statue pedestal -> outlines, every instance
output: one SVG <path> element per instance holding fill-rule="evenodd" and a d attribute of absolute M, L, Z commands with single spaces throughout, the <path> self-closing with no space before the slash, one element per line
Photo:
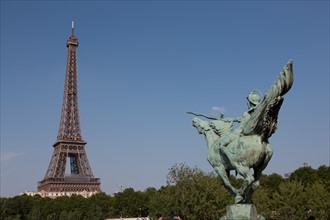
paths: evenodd
<path fill-rule="evenodd" d="M 220 220 L 264 220 L 266 219 L 262 216 L 257 214 L 257 211 L 255 205 L 251 204 L 237 204 L 233 205 L 227 206 L 226 215 L 220 218 Z"/>

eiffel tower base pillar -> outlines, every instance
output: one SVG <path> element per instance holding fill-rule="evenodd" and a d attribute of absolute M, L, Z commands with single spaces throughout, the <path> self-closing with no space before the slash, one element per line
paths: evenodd
<path fill-rule="evenodd" d="M 53 192 L 68 192 L 72 193 L 87 192 L 101 192 L 100 187 L 100 182 L 98 178 L 75 177 L 70 176 L 71 177 L 57 178 L 50 178 L 43 180 L 38 183 L 38 191 Z"/>

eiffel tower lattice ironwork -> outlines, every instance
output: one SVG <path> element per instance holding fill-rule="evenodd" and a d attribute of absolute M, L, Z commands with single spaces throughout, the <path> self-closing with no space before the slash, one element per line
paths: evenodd
<path fill-rule="evenodd" d="M 54 145 L 54 151 L 50 161 L 50 163 L 44 178 L 42 181 L 38 182 L 38 191 L 66 193 L 97 192 L 101 192 L 99 178 L 95 178 L 89 163 L 85 149 L 86 142 L 82 138 L 80 126 L 80 122 L 78 100 L 78 85 L 77 73 L 76 52 L 78 45 L 78 39 L 74 33 L 74 23 L 72 20 L 72 32 L 67 41 L 68 54 L 67 58 L 65 82 L 60 125 L 57 139 Z M 70 174 L 66 174 L 66 168 L 68 159 L 70 162 Z"/>

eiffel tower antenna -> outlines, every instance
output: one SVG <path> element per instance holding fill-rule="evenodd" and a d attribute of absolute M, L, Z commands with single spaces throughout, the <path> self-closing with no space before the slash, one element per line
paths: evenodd
<path fill-rule="evenodd" d="M 70 35 L 74 36 L 74 18 L 72 18 L 72 34 Z"/>
<path fill-rule="evenodd" d="M 91 195 L 101 191 L 99 178 L 95 178 L 89 163 L 85 149 L 86 142 L 82 138 L 80 126 L 80 122 L 78 96 L 78 77 L 76 53 L 78 45 L 78 39 L 74 34 L 74 21 L 72 18 L 72 32 L 68 39 L 66 44 L 68 52 L 67 59 L 62 108 L 59 129 L 56 142 L 53 146 L 54 147 L 54 151 L 46 173 L 44 179 L 38 183 L 38 192 L 42 191 L 58 195 L 64 195 L 88 193 L 88 195 Z M 69 159 L 70 173 L 66 174 L 67 159 Z"/>

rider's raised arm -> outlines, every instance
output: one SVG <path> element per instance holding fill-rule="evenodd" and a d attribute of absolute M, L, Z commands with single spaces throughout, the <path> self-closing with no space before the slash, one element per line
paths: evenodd
<path fill-rule="evenodd" d="M 192 115 L 204 117 L 212 120 L 219 120 L 219 118 L 215 117 L 215 116 L 198 113 L 192 112 L 187 112 L 188 114 L 192 114 Z"/>
<path fill-rule="evenodd" d="M 236 122 L 240 123 L 242 119 L 242 116 L 238 116 L 240 117 L 232 118 L 223 118 L 223 121 L 228 122 Z"/>

